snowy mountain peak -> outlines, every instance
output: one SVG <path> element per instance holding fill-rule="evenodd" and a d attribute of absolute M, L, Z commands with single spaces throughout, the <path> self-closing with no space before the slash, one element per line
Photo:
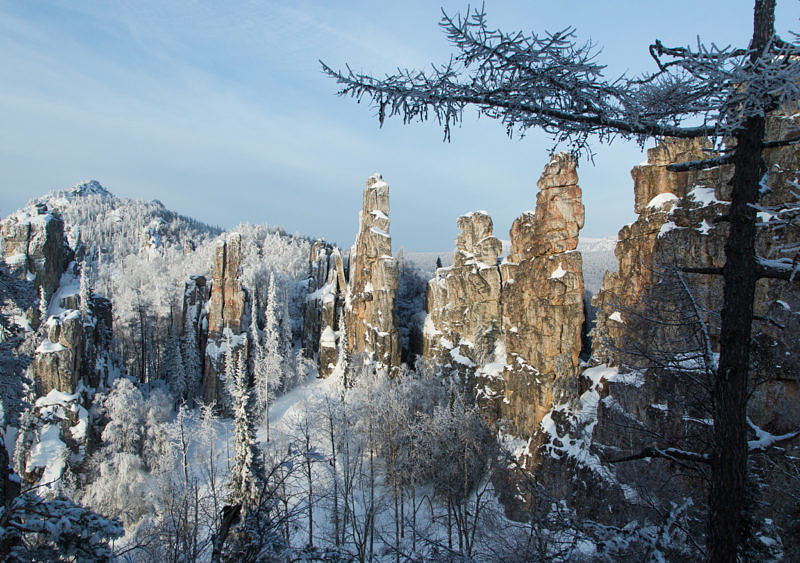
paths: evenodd
<path fill-rule="evenodd" d="M 78 183 L 67 191 L 67 197 L 84 197 L 94 195 L 105 197 L 113 197 L 113 194 L 107 190 L 96 180 L 91 180 Z"/>

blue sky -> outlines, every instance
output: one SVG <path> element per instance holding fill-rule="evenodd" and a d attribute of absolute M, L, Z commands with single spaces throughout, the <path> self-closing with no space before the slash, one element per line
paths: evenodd
<path fill-rule="evenodd" d="M 395 249 L 442 251 L 452 248 L 458 214 L 483 208 L 493 216 L 496 235 L 506 239 L 513 218 L 535 205 L 536 185 L 552 142 L 535 131 L 522 140 L 509 140 L 497 123 L 469 115 L 447 144 L 435 124 L 404 125 L 394 120 L 380 129 L 370 108 L 335 96 L 335 83 L 321 74 L 317 60 L 380 74 L 402 66 L 417 67 L 446 60 L 451 50 L 437 25 L 441 6 L 451 13 L 466 9 L 466 2 L 302 1 L 87 1 L 53 2 L 0 0 L 0 205 L 2 216 L 34 196 L 93 178 L 120 196 L 162 200 L 167 207 L 226 228 L 243 221 L 266 223 L 349 246 L 355 235 L 365 177 L 380 171 L 391 187 L 392 231 Z M 571 25 L 603 47 L 602 59 L 612 75 L 651 69 L 647 46 L 657 37 L 667 44 L 695 44 L 698 32 L 706 43 L 745 45 L 752 31 L 752 0 L 585 1 L 486 1 L 491 25 L 506 29 L 553 30 Z M 618 143 L 597 148 L 595 164 L 581 161 L 579 171 L 587 213 L 583 236 L 610 236 L 634 217 L 630 168 L 645 159 L 636 145 Z M 777 31 L 799 30 L 800 1 L 778 0 Z"/>

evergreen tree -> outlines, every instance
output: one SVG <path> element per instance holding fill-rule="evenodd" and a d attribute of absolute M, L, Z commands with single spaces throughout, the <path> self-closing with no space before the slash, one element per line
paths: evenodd
<path fill-rule="evenodd" d="M 84 319 L 88 316 L 92 290 L 91 287 L 90 276 L 85 258 L 81 264 L 81 271 L 79 291 L 80 307 L 81 314 Z"/>
<path fill-rule="evenodd" d="M 196 335 L 193 327 L 187 318 L 187 325 L 184 330 L 184 334 L 180 337 L 180 349 L 183 362 L 184 373 L 186 384 L 185 394 L 187 401 L 191 402 L 201 395 L 202 377 L 203 366 Z"/>
<path fill-rule="evenodd" d="M 226 327 L 224 330 L 224 342 L 225 346 L 224 359 L 225 364 L 224 373 L 224 388 L 228 396 L 225 401 L 227 404 L 227 399 L 233 396 L 235 384 L 236 367 L 234 352 L 233 334 L 230 328 Z"/>
<path fill-rule="evenodd" d="M 708 158 L 669 166 L 673 172 L 714 168 L 724 164 L 732 165 L 728 210 L 718 218 L 728 225 L 724 267 L 685 266 L 686 273 L 721 276 L 723 291 L 720 313 L 719 358 L 712 388 L 714 440 L 707 458 L 711 467 L 708 520 L 707 560 L 734 561 L 741 557 L 750 538 L 747 500 L 752 487 L 748 480 L 748 407 L 752 336 L 757 318 L 753 304 L 759 279 L 795 280 L 798 248 L 786 245 L 781 260 L 766 260 L 757 253 L 758 211 L 769 192 L 769 177 L 763 157 L 764 150 L 795 143 L 796 139 L 770 139 L 766 121 L 768 113 L 781 107 L 794 108 L 800 96 L 800 42 L 794 33 L 788 42 L 774 33 L 776 0 L 754 0 L 752 41 L 744 48 L 705 46 L 698 39 L 696 48 L 668 47 L 658 40 L 648 48 L 658 70 L 640 75 L 608 79 L 593 42 L 578 43 L 573 28 L 546 34 L 508 33 L 489 27 L 484 7 L 453 18 L 445 13 L 440 24 L 458 52 L 444 65 L 431 65 L 430 70 L 399 69 L 397 73 L 378 78 L 353 71 L 338 72 L 323 63 L 323 70 L 341 84 L 339 94 L 370 101 L 381 124 L 390 117 L 401 117 L 405 123 L 436 118 L 448 140 L 452 126 L 460 123 L 468 106 L 501 123 L 509 135 L 537 128 L 553 135 L 559 144 L 567 144 L 574 154 L 592 155 L 592 140 L 607 142 L 622 138 L 644 143 L 651 138 L 710 138 L 718 152 Z"/>
<path fill-rule="evenodd" d="M 44 323 L 47 319 L 48 301 L 45 292 L 44 287 L 40 285 L 39 288 L 39 315 L 40 323 Z"/>
<path fill-rule="evenodd" d="M 265 311 L 265 322 L 263 344 L 260 350 L 262 357 L 257 357 L 258 371 L 258 379 L 257 383 L 260 403 L 268 410 L 270 394 L 282 384 L 283 366 L 285 359 L 282 347 L 280 324 L 280 311 L 274 274 L 270 274 L 267 299 L 267 305 Z"/>
<path fill-rule="evenodd" d="M 167 344 L 167 357 L 168 361 L 167 376 L 167 382 L 175 400 L 179 403 L 181 399 L 185 399 L 187 394 L 187 380 L 183 357 L 181 349 L 179 336 L 173 333 L 170 337 Z"/>
<path fill-rule="evenodd" d="M 295 368 L 295 364 L 292 360 L 293 356 L 293 338 L 288 303 L 288 297 L 284 289 L 280 295 L 279 300 L 277 305 L 280 309 L 280 347 L 281 359 L 280 366 L 285 387 L 292 387 L 299 383 L 298 378 L 300 374 Z"/>
<path fill-rule="evenodd" d="M 248 382 L 247 367 L 244 355 L 240 355 L 237 367 L 234 374 L 234 384 L 232 388 L 232 396 L 234 440 L 234 460 L 230 471 L 229 484 L 230 504 L 241 504 L 244 513 L 253 508 L 258 501 L 263 482 L 262 460 L 255 438 L 255 423 L 251 414 L 250 393 Z"/>

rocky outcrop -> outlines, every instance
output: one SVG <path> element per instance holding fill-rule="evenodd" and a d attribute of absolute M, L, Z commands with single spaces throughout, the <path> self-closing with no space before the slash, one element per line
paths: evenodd
<path fill-rule="evenodd" d="M 348 354 L 369 357 L 391 371 L 399 366 L 401 355 L 399 338 L 395 321 L 395 300 L 398 287 L 398 264 L 392 254 L 389 230 L 389 186 L 378 173 L 367 179 L 366 187 L 363 193 L 363 206 L 359 216 L 359 231 L 349 257 L 349 280 L 345 310 Z"/>
<path fill-rule="evenodd" d="M 207 335 L 208 324 L 206 307 L 209 298 L 208 291 L 209 287 L 205 276 L 199 275 L 191 275 L 185 283 L 184 288 L 182 308 L 182 334 L 192 336 L 198 344 L 200 350 L 205 350 L 205 342 Z"/>
<path fill-rule="evenodd" d="M 240 354 L 247 354 L 247 340 L 246 329 L 249 320 L 244 317 L 249 308 L 249 299 L 240 279 L 240 272 L 242 257 L 241 234 L 233 233 L 217 243 L 215 251 L 207 318 L 207 339 L 203 387 L 203 395 L 206 402 L 215 403 L 224 408 L 228 403 L 224 387 L 225 377 L 225 359 L 228 345 L 232 346 L 233 361 L 237 363 Z"/>
<path fill-rule="evenodd" d="M 680 460 L 630 459 L 624 463 L 611 463 L 653 447 L 707 453 L 713 440 L 712 408 L 709 391 L 718 344 L 722 281 L 719 276 L 685 272 L 686 268 L 718 268 L 723 265 L 727 225 L 718 219 L 727 215 L 730 167 L 679 173 L 668 171 L 669 163 L 709 158 L 705 144 L 698 140 L 666 140 L 648 152 L 648 162 L 633 169 L 636 221 L 620 230 L 617 246 L 618 272 L 606 274 L 602 289 L 593 301 L 597 309 L 593 360 L 620 367 L 595 366 L 585 370 L 580 397 L 545 414 L 540 434 L 528 445 L 530 455 L 525 461 L 551 496 L 566 498 L 582 518 L 620 526 L 631 521 L 659 520 L 658 510 L 667 512 L 683 502 L 704 498 L 707 484 Z M 775 280 L 762 280 L 756 288 L 755 310 L 757 317 L 751 351 L 751 395 L 748 406 L 749 421 L 775 436 L 793 432 L 800 424 L 800 345 L 796 337 L 800 328 L 800 292 L 795 285 Z M 789 486 L 774 460 L 768 463 L 765 456 L 753 456 L 750 461 L 753 481 L 763 482 L 761 503 L 753 509 L 753 523 L 768 518 L 777 531 L 795 529 L 785 495 L 771 492 Z M 790 191 L 800 166 L 800 151 L 790 146 L 764 151 L 770 173 L 762 204 L 768 206 L 795 200 Z M 781 258 L 780 245 L 800 242 L 800 225 L 781 225 L 777 214 L 764 207 L 759 214 L 761 232 L 756 240 L 757 254 L 768 259 Z M 768 120 L 769 138 L 780 139 L 796 134 L 796 119 L 773 117 Z M 683 509 L 690 520 L 705 518 L 703 502 L 688 502 Z M 782 443 L 789 455 L 797 455 L 798 438 Z M 790 534 L 783 535 L 784 547 L 794 542 Z"/>
<path fill-rule="evenodd" d="M 110 373 L 114 366 L 110 354 L 112 334 L 112 306 L 109 300 L 98 295 L 92 295 L 86 315 L 81 313 L 78 295 L 75 291 L 80 274 L 74 262 L 62 278 L 61 286 L 54 297 L 59 302 L 51 304 L 50 311 L 55 313 L 47 319 L 43 326 L 44 337 L 35 352 L 31 369 L 37 397 L 45 396 L 53 390 L 69 394 L 78 392 L 81 384 L 85 389 L 101 389 L 105 387 Z"/>
<path fill-rule="evenodd" d="M 324 378 L 331 374 L 338 361 L 338 347 L 341 336 L 338 331 L 344 294 L 347 288 L 343 261 L 339 249 L 319 240 L 312 244 L 309 259 L 309 269 L 310 273 L 307 283 L 308 294 L 304 304 L 304 348 L 317 363 L 319 375 Z"/>
<path fill-rule="evenodd" d="M 46 204 L 39 203 L 16 213 L 5 219 L 2 224 L 2 233 L 5 261 L 11 271 L 21 277 L 33 281 L 38 293 L 40 286 L 48 299 L 55 292 L 68 261 L 67 248 L 65 247 L 64 222 L 59 213 L 48 209 Z"/>
<path fill-rule="evenodd" d="M 160 217 L 155 217 L 143 230 L 141 234 L 141 247 L 146 256 L 151 259 L 163 252 L 164 242 L 164 237 L 167 235 L 168 229 L 166 221 Z M 162 208 L 164 206 L 158 202 Z"/>
<path fill-rule="evenodd" d="M 634 168 L 633 172 L 637 217 L 636 222 L 621 229 L 615 253 L 619 263 L 618 273 L 606 275 L 602 289 L 592 302 L 599 311 L 594 335 L 596 359 L 607 363 L 646 367 L 677 354 L 696 353 L 704 347 L 698 319 L 705 325 L 711 349 L 717 350 L 719 320 L 713 312 L 721 310 L 722 280 L 720 276 L 682 273 L 684 267 L 721 267 L 725 264 L 724 247 L 727 236 L 727 224 L 716 220 L 727 212 L 731 167 L 721 167 L 705 171 L 676 173 L 666 170 L 669 163 L 708 157 L 704 145 L 698 141 L 667 140 L 648 152 L 648 163 Z M 756 389 L 751 405 L 762 405 L 752 413 L 756 418 L 782 420 L 788 424 L 783 407 L 773 408 L 797 393 L 800 379 L 800 360 L 795 360 L 797 344 L 782 327 L 793 326 L 791 311 L 800 306 L 800 294 L 792 285 L 774 280 L 761 280 L 756 289 L 755 314 L 774 322 L 758 323 L 754 350 L 754 381 L 773 380 L 773 365 L 782 365 L 781 384 L 768 383 Z M 770 172 L 770 191 L 762 204 L 769 206 L 792 200 L 791 187 L 800 164 L 800 152 L 791 146 L 764 152 Z M 800 229 L 794 224 L 776 231 L 768 226 L 778 224 L 777 217 L 764 210 L 760 215 L 763 228 L 756 242 L 757 254 L 769 259 L 780 258 L 779 246 L 783 243 L 793 244 L 800 240 Z M 794 120 L 772 116 L 768 121 L 769 137 L 779 139 L 793 133 Z M 659 311 L 658 323 L 645 311 Z"/>
<path fill-rule="evenodd" d="M 506 366 L 502 374 L 505 384 L 504 399 L 499 403 L 501 416 L 511 422 L 511 430 L 514 434 L 528 437 L 535 433 L 544 415 L 555 405 L 577 397 L 582 324 L 584 320 L 582 262 L 580 253 L 576 251 L 579 230 L 583 227 L 584 213 L 574 157 L 558 153 L 547 165 L 538 183 L 537 207 L 534 213 L 523 213 L 511 227 L 511 254 L 501 266 L 503 283 L 502 310 L 506 358 Z"/>
<path fill-rule="evenodd" d="M 636 221 L 620 230 L 615 252 L 618 262 L 618 271 L 605 274 L 602 290 L 593 298 L 593 305 L 598 309 L 594 333 L 594 358 L 609 364 L 618 364 L 626 354 L 630 363 L 648 362 L 641 352 L 632 348 L 631 331 L 640 335 L 642 328 L 637 311 L 651 298 L 660 310 L 679 297 L 664 287 L 659 298 L 653 291 L 657 281 L 665 279 L 665 274 L 674 273 L 676 266 L 719 267 L 724 264 L 724 243 L 727 227 L 714 220 L 724 213 L 727 204 L 724 200 L 730 173 L 726 168 L 675 173 L 667 169 L 668 164 L 707 158 L 706 144 L 694 140 L 666 140 L 648 151 L 648 162 L 633 168 L 635 211 L 639 214 Z M 719 310 L 718 299 L 721 295 L 721 280 L 711 276 L 689 276 L 691 284 L 697 286 L 696 295 L 706 309 Z M 684 336 L 677 327 L 673 334 L 647 335 L 649 339 L 657 339 L 664 347 L 669 340 L 672 344 L 662 350 L 666 353 L 685 346 Z"/>
<path fill-rule="evenodd" d="M 204 275 L 192 275 L 185 281 L 182 307 L 180 341 L 180 351 L 188 388 L 192 390 L 203 389 L 205 354 L 207 343 L 208 313 L 209 285 Z"/>
<path fill-rule="evenodd" d="M 501 242 L 493 234 L 493 224 L 490 216 L 484 211 L 477 211 L 459 217 L 457 222 L 460 232 L 456 240 L 456 249 L 452 266 L 437 269 L 435 277 L 428 283 L 426 307 L 427 315 L 423 331 L 423 357 L 449 371 L 455 371 L 466 377 L 471 377 L 476 367 L 484 364 L 490 357 L 500 336 L 501 318 L 501 286 L 500 271 L 497 264 L 502 248 Z"/>
<path fill-rule="evenodd" d="M 458 224 L 461 231 L 457 239 L 453 267 L 439 268 L 428 286 L 427 315 L 423 332 L 423 358 L 472 380 L 476 400 L 490 419 L 506 419 L 510 433 L 528 438 L 535 434 L 542 418 L 556 404 L 577 396 L 584 294 L 581 254 L 575 251 L 584 219 L 584 210 L 578 185 L 575 159 L 560 153 L 548 163 L 539 182 L 536 211 L 523 213 L 511 226 L 511 254 L 498 266 L 501 244 L 494 236 L 491 218 L 483 210 L 459 217 Z"/>

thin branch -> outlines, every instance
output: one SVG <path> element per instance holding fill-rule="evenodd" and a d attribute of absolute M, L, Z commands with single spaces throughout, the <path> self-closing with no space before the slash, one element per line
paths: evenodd
<path fill-rule="evenodd" d="M 702 274 L 709 275 L 723 275 L 723 268 L 717 267 L 679 267 L 678 270 L 684 273 Z"/>
<path fill-rule="evenodd" d="M 661 458 L 676 462 L 683 461 L 694 462 L 708 464 L 710 463 L 710 458 L 707 454 L 703 454 L 674 448 L 666 448 L 646 447 L 638 453 L 622 458 L 607 461 L 613 464 L 648 458 Z"/>
<path fill-rule="evenodd" d="M 690 161 L 667 165 L 667 170 L 674 172 L 678 172 L 696 170 L 700 170 L 712 168 L 732 163 L 733 161 L 734 153 L 731 153 L 716 157 L 707 159 Z"/>
<path fill-rule="evenodd" d="M 800 430 L 776 436 L 765 431 L 753 423 L 751 419 L 747 416 L 747 423 L 756 435 L 756 439 L 748 441 L 748 450 L 751 452 L 763 452 L 777 444 L 788 441 L 800 435 Z"/>

